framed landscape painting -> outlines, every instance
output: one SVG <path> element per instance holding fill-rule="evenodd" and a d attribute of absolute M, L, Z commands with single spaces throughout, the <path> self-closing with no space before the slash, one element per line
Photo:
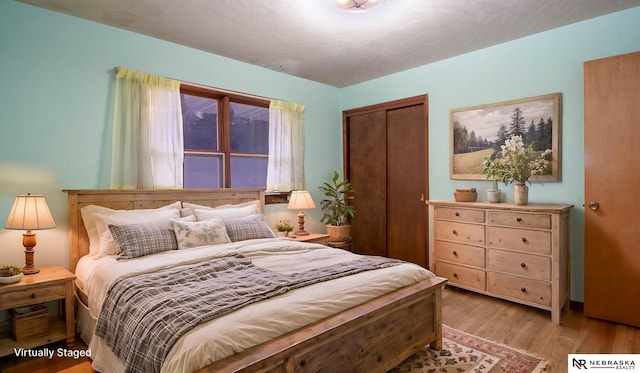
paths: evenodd
<path fill-rule="evenodd" d="M 560 152 L 561 116 L 561 93 L 554 93 L 545 95 L 484 105 L 454 109 L 450 111 L 451 142 L 450 169 L 450 179 L 472 180 L 477 179 L 487 179 L 482 173 L 484 158 L 494 158 L 506 140 L 516 135 L 521 136 L 525 146 L 532 145 L 534 157 L 548 149 L 552 151 L 551 168 L 547 174 L 533 176 L 528 180 L 545 182 L 561 180 L 561 156 Z"/>

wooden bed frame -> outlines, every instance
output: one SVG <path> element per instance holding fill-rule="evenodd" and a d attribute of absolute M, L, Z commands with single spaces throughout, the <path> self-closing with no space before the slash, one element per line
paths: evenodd
<path fill-rule="evenodd" d="M 426 345 L 439 350 L 442 346 L 441 309 L 441 295 L 446 279 L 436 277 L 408 286 L 267 342 L 221 360 L 201 370 L 201 372 L 310 372 L 325 371 L 358 372 L 386 372 Z M 156 208 L 178 201 L 194 203 L 213 207 L 225 204 L 234 204 L 256 200 L 264 201 L 264 191 L 256 189 L 219 189 L 215 190 L 66 190 L 68 196 L 70 257 L 70 270 L 74 273 L 79 258 L 89 253 L 89 240 L 81 216 L 81 208 L 87 205 L 98 205 L 116 209 Z M 261 211 L 265 207 L 261 201 Z"/>

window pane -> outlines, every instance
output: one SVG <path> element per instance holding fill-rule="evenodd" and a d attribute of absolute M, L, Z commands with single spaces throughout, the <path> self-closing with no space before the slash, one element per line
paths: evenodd
<path fill-rule="evenodd" d="M 184 188 L 188 189 L 203 188 L 223 188 L 223 174 L 222 172 L 223 168 L 222 155 L 185 154 L 184 163 Z"/>
<path fill-rule="evenodd" d="M 230 105 L 230 139 L 232 152 L 260 154 L 268 154 L 269 113 L 269 109 L 261 107 L 231 102 Z"/>
<path fill-rule="evenodd" d="M 232 155 L 231 158 L 231 188 L 266 188 L 267 168 L 267 157 L 244 156 Z"/>
<path fill-rule="evenodd" d="M 183 119 L 184 145 L 185 149 L 210 150 L 214 151 L 219 149 L 218 144 L 218 132 L 217 119 L 218 113 L 217 100 L 203 97 L 181 94 Z"/>

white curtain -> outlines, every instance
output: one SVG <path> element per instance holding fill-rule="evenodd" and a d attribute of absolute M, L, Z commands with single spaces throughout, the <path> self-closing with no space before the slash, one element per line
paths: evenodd
<path fill-rule="evenodd" d="M 270 102 L 269 117 L 269 152 L 267 174 L 267 191 L 287 191 L 304 189 L 304 133 L 303 126 L 305 105 L 273 100 Z"/>
<path fill-rule="evenodd" d="M 184 155 L 183 130 L 179 81 L 159 77 L 120 67 L 117 72 L 115 98 L 110 189 L 140 189 L 183 188 L 183 161 Z"/>

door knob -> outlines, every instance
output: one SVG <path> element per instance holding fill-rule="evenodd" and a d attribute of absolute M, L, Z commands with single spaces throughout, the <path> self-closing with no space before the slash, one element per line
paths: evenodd
<path fill-rule="evenodd" d="M 590 202 L 589 204 L 589 208 L 593 210 L 594 211 L 598 210 L 599 208 L 599 203 L 597 202 Z"/>

